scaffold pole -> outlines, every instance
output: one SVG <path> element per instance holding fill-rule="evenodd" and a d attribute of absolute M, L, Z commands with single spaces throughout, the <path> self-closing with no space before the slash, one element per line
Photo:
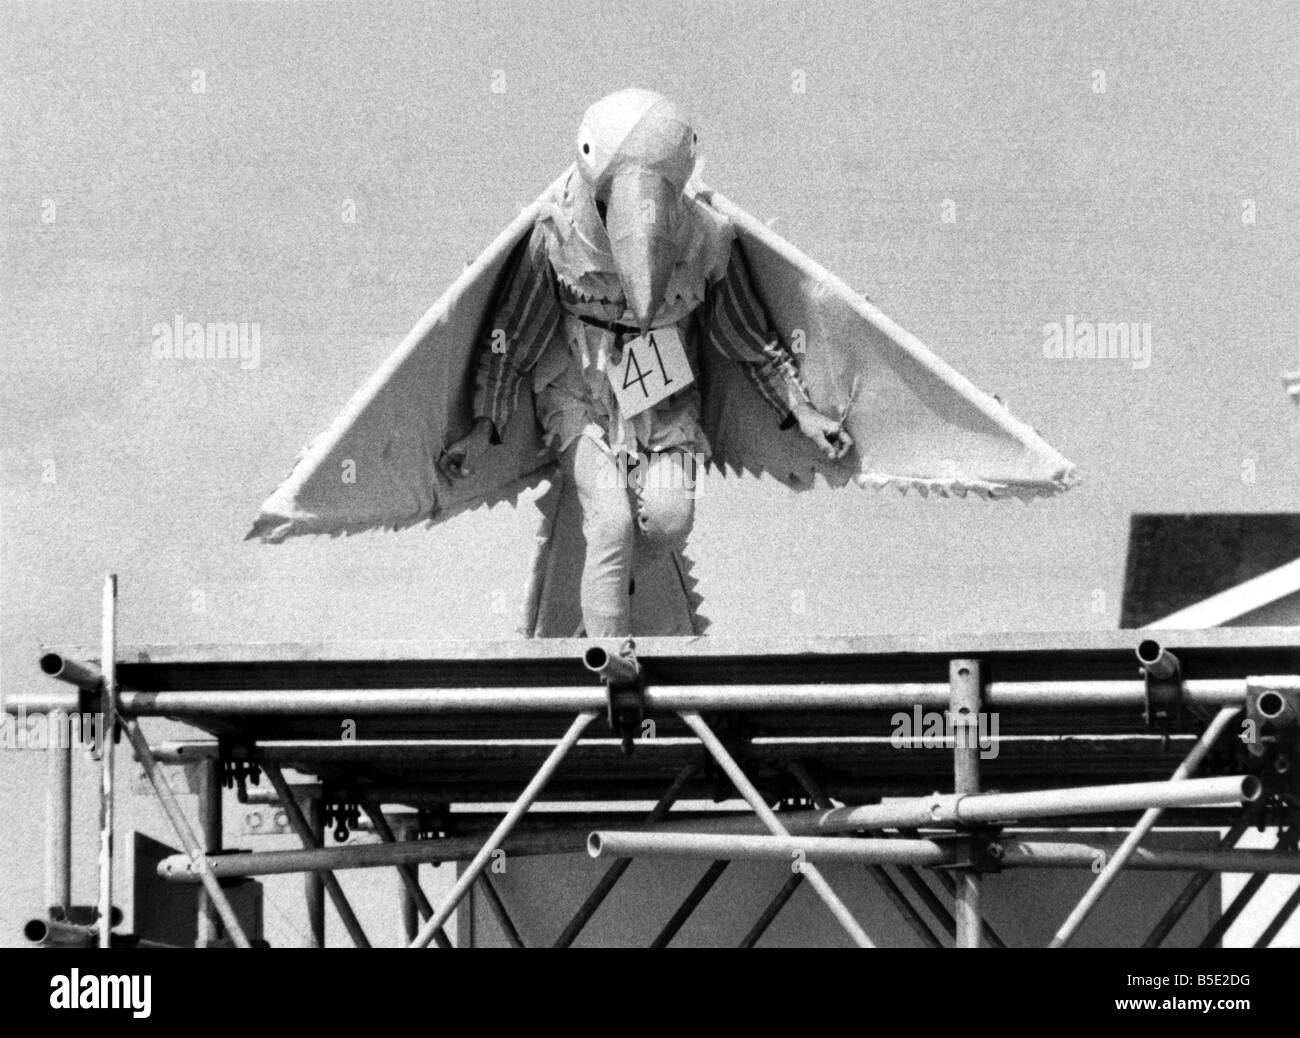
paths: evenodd
<path fill-rule="evenodd" d="M 312 869 L 303 871 L 303 892 L 306 906 L 308 929 L 308 946 L 314 948 L 325 948 L 327 942 L 326 905 L 326 888 L 320 871 Z M 325 837 L 324 805 L 321 795 L 317 793 L 304 798 L 306 821 L 314 846 L 324 852 Z M 313 850 L 305 850 L 297 853 L 310 854 Z M 210 863 L 217 866 L 223 863 Z"/>
<path fill-rule="evenodd" d="M 98 946 L 102 949 L 110 948 L 112 943 L 112 916 L 114 835 L 115 761 L 117 684 L 116 680 L 117 576 L 109 573 L 105 578 L 102 599 L 101 649 L 103 733 L 101 764 L 98 918 L 99 931 Z"/>
<path fill-rule="evenodd" d="M 46 816 L 45 895 L 46 907 L 53 920 L 66 920 L 71 906 L 71 882 L 72 860 L 71 827 L 73 752 L 70 737 L 49 751 L 46 797 Z"/>
<path fill-rule="evenodd" d="M 223 835 L 221 765 L 219 761 L 204 760 L 199 766 L 200 827 L 205 855 L 211 857 L 221 852 L 223 845 Z M 200 948 L 208 948 L 220 939 L 220 917 L 205 890 L 200 890 L 196 931 L 196 945 Z"/>
<path fill-rule="evenodd" d="M 968 797 L 980 793 L 980 748 L 978 738 L 978 720 L 981 710 L 981 663 L 973 659 L 957 659 L 950 662 L 951 712 L 954 737 L 954 793 L 959 797 Z M 978 870 L 972 867 L 958 870 L 955 876 L 954 915 L 956 925 L 955 948 L 979 948 L 981 939 L 981 902 L 982 880 Z"/>

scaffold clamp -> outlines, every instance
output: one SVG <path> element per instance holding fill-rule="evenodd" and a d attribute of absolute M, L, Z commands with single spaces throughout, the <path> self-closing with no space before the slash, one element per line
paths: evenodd
<path fill-rule="evenodd" d="M 933 835 L 928 838 L 953 849 L 953 857 L 945 863 L 929 866 L 939 871 L 965 870 L 982 874 L 1001 872 L 1004 850 L 999 840 L 1000 832 L 997 828 L 975 827 L 961 829 L 951 833 Z"/>
<path fill-rule="evenodd" d="M 333 835 L 336 843 L 345 843 L 351 831 L 356 829 L 360 821 L 360 806 L 353 800 L 326 798 L 323 805 L 323 819 L 326 826 L 334 823 Z"/>
<path fill-rule="evenodd" d="M 1149 728 L 1160 728 L 1167 742 L 1170 730 L 1181 724 L 1184 698 L 1184 688 L 1180 662 L 1176 656 L 1151 638 L 1141 642 L 1137 648 L 1137 655 L 1145 685 L 1144 721 Z"/>
<path fill-rule="evenodd" d="M 642 670 L 635 654 L 635 643 L 629 637 L 614 655 L 601 645 L 592 645 L 584 654 L 584 665 L 600 677 L 606 688 L 607 698 L 607 718 L 610 730 L 621 739 L 623 754 L 631 756 L 635 738 L 640 734 L 645 718 L 645 700 Z"/>
<path fill-rule="evenodd" d="M 1279 775 L 1292 770 L 1293 758 L 1300 747 L 1300 679 L 1247 677 L 1245 730 L 1242 740 L 1251 754 L 1257 757 L 1273 754 Z"/>
<path fill-rule="evenodd" d="M 261 775 L 261 768 L 253 758 L 248 745 L 244 740 L 238 740 L 218 736 L 218 755 L 220 766 L 221 784 L 225 789 L 237 788 L 237 798 L 242 803 L 247 801 L 247 784 L 259 785 Z"/>

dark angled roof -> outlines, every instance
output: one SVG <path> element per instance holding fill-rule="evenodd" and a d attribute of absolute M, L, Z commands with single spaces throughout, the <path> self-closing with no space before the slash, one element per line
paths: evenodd
<path fill-rule="evenodd" d="M 1131 519 L 1120 627 L 1141 627 L 1202 600 L 1300 558 L 1300 513 L 1185 514 L 1135 514 Z"/>

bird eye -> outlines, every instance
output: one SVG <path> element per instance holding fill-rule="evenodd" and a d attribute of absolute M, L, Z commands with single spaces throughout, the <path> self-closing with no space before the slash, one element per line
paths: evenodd
<path fill-rule="evenodd" d="M 590 144 L 585 142 L 582 145 L 582 151 L 584 155 L 589 154 L 590 152 Z"/>

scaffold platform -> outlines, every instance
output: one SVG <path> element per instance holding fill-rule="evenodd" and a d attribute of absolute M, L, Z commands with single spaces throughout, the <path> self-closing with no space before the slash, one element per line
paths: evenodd
<path fill-rule="evenodd" d="M 1122 868 L 1192 873 L 1188 889 L 1218 872 L 1299 873 L 1300 631 L 1283 628 L 917 636 L 638 639 L 633 647 L 582 640 L 338 644 L 116 645 L 115 592 L 106 592 L 103 645 L 48 647 L 39 660 L 48 681 L 7 699 L 6 710 L 103 714 L 121 728 L 168 814 L 184 852 L 158 867 L 166 879 L 204 885 L 205 940 L 246 944 L 220 880 L 300 870 L 318 876 L 356 945 L 368 943 L 332 874 L 347 868 L 397 867 L 421 921 L 411 945 L 448 944 L 442 928 L 493 853 L 588 853 L 614 864 L 557 943 L 570 944 L 633 857 L 685 857 L 706 861 L 806 859 L 791 883 L 809 882 L 857 945 L 874 943 L 817 869 L 818 863 L 861 862 L 926 944 L 940 944 L 945 924 L 955 946 L 999 945 L 979 910 L 980 877 L 991 869 L 1091 867 L 1102 853 L 1105 865 L 1051 943 L 1064 945 Z M 268 778 L 303 845 L 302 851 L 219 853 L 222 779 L 244 796 L 257 776 Z M 184 818 L 161 763 L 206 768 L 205 809 L 197 829 Z M 45 934 L 110 945 L 112 927 L 66 923 L 66 874 L 53 878 Z M 1154 828 L 1228 830 L 1216 851 L 1153 851 L 1140 844 Z M 464 863 L 453 891 L 436 907 L 419 890 L 414 865 L 432 860 Z M 344 817 L 348 808 L 383 838 L 382 844 L 326 847 L 321 818 Z M 178 719 L 203 734 L 150 745 L 138 721 L 153 717 Z M 441 815 L 418 839 L 397 841 L 391 822 L 398 808 Z M 51 859 L 59 862 L 68 824 L 62 791 L 51 798 Z M 1234 846 L 1248 825 L 1276 830 L 1276 850 L 1241 850 Z M 674 802 L 746 804 L 746 811 L 673 811 Z M 1069 836 L 1101 826 L 1124 830 L 1106 846 Z M 112 842 L 112 779 L 103 788 L 102 839 Z M 1167 935 L 1188 897 L 1185 889 L 1157 929 Z M 111 904 L 112 878 L 101 859 L 101 912 Z M 932 901 L 942 894 L 951 911 L 946 922 Z M 922 871 L 942 893 L 921 893 Z M 307 779 L 290 787 L 285 768 Z"/>

